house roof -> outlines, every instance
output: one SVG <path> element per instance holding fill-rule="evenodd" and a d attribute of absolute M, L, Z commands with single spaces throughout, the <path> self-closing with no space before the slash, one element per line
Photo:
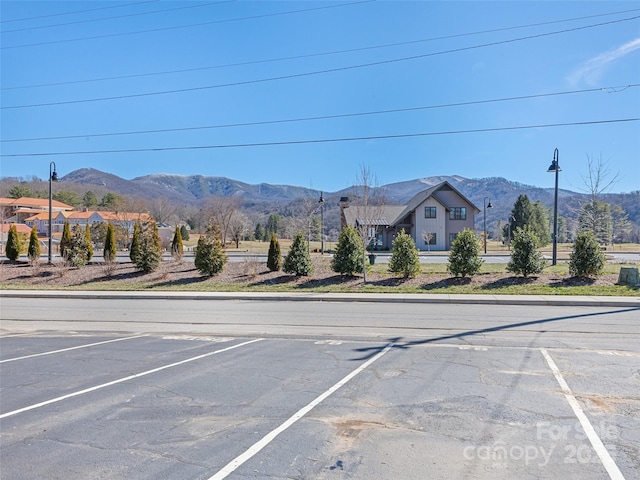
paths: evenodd
<path fill-rule="evenodd" d="M 58 212 L 53 212 L 53 217 L 56 218 L 60 215 L 66 218 L 73 220 L 87 219 L 96 214 L 104 221 L 114 221 L 114 222 L 139 220 L 144 222 L 153 220 L 148 213 L 137 214 L 125 212 L 120 212 L 116 213 L 112 212 L 90 211 L 74 212 L 66 212 L 60 211 Z M 48 222 L 49 212 L 35 211 L 38 212 L 24 221 L 47 220 Z"/>
<path fill-rule="evenodd" d="M 31 227 L 26 226 L 28 225 L 17 223 L 13 223 L 16 227 L 16 231 L 19 233 L 23 233 L 28 234 L 31 232 Z M 8 233 L 11 224 L 7 223 L 1 223 L 0 226 L 0 233 Z"/>
<path fill-rule="evenodd" d="M 49 212 L 47 211 L 44 212 L 40 211 L 39 212 L 25 219 L 25 221 L 36 221 L 34 220 L 48 221 L 49 217 Z M 56 211 L 58 212 L 52 212 L 52 219 L 57 219 L 61 214 L 64 218 L 68 218 L 70 216 L 70 212 Z"/>
<path fill-rule="evenodd" d="M 0 205 L 4 206 L 25 207 L 33 207 L 41 209 L 49 209 L 49 200 L 40 198 L 22 197 L 16 199 L 3 197 L 0 200 Z M 52 199 L 52 207 L 61 210 L 73 210 L 74 207 Z"/>
<path fill-rule="evenodd" d="M 405 207 L 401 205 L 390 205 L 370 207 L 371 209 L 370 213 L 375 217 L 368 220 L 361 218 L 365 213 L 356 205 L 345 208 L 344 211 L 345 219 L 349 225 L 364 224 L 375 226 L 386 226 L 391 225 L 401 211 L 403 211 Z"/>
<path fill-rule="evenodd" d="M 474 204 L 447 181 L 444 181 L 430 188 L 420 192 L 413 197 L 404 208 L 400 214 L 389 225 L 393 226 L 414 210 L 421 204 L 431 197 L 432 197 L 448 210 L 452 209 L 446 202 L 442 200 L 442 196 L 437 194 L 445 187 L 447 187 L 458 195 L 471 205 L 474 209 L 476 214 L 481 212 Z"/>

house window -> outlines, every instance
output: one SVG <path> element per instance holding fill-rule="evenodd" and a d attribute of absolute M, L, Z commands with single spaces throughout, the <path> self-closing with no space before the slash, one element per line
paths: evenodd
<path fill-rule="evenodd" d="M 457 237 L 458 233 L 457 232 L 455 233 L 450 233 L 449 236 L 449 242 L 450 244 L 454 242 L 454 241 Z"/>
<path fill-rule="evenodd" d="M 426 245 L 436 245 L 437 241 L 436 240 L 436 233 L 424 233 L 423 236 L 425 244 Z"/>
<path fill-rule="evenodd" d="M 466 208 L 464 207 L 455 207 L 450 210 L 450 212 L 449 216 L 450 220 L 466 220 Z"/>
<path fill-rule="evenodd" d="M 425 218 L 429 219 L 433 219 L 436 218 L 436 207 L 434 206 L 426 206 L 425 209 Z"/>

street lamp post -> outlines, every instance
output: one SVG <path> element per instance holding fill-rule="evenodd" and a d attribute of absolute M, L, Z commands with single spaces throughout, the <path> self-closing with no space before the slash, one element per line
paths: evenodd
<path fill-rule="evenodd" d="M 554 153 L 553 160 L 551 165 L 547 171 L 549 173 L 555 172 L 555 184 L 554 207 L 553 235 L 552 240 L 553 244 L 552 259 L 552 265 L 557 265 L 557 244 L 558 222 L 558 175 L 561 170 L 559 166 L 559 153 L 558 148 L 555 148 Z"/>
<path fill-rule="evenodd" d="M 489 208 L 493 208 L 492 203 L 491 205 L 490 199 L 488 205 L 487 203 L 487 199 L 488 201 L 489 197 L 484 197 L 483 204 L 484 205 L 483 210 L 483 228 L 484 248 L 484 252 L 486 255 L 487 251 L 487 242 L 486 221 L 486 209 Z"/>
<path fill-rule="evenodd" d="M 52 265 L 52 232 L 53 234 L 52 225 L 52 181 L 58 181 L 58 175 L 57 175 L 55 162 L 51 161 L 50 164 L 49 189 L 49 207 L 48 230 L 48 263 Z"/>
<path fill-rule="evenodd" d="M 508 248 L 510 252 L 511 237 L 512 227 L 511 228 L 512 222 L 515 223 L 515 218 L 512 214 L 509 218 L 508 225 Z"/>
<path fill-rule="evenodd" d="M 324 220 L 324 205 L 323 192 L 321 192 L 320 198 L 318 202 L 320 204 L 321 216 L 321 229 L 320 233 L 321 239 L 321 255 L 325 254 L 324 253 L 324 226 L 323 228 Z"/>

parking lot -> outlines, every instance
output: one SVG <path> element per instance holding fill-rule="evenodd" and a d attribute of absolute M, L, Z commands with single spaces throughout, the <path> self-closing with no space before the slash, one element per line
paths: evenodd
<path fill-rule="evenodd" d="M 0 466 L 2 479 L 166 478 L 193 479 L 251 478 L 339 479 L 472 479 L 519 478 L 634 479 L 640 470 L 640 352 L 636 349 L 576 345 L 576 338 L 568 345 L 539 346 L 534 333 L 527 334 L 531 341 L 462 341 L 454 335 L 437 341 L 403 338 L 361 339 L 320 336 L 220 336 L 208 334 L 121 332 L 115 331 L 7 331 L 0 339 Z"/>

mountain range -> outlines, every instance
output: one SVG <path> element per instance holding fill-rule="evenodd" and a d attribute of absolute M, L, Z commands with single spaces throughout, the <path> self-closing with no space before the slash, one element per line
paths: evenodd
<path fill-rule="evenodd" d="M 98 195 L 110 192 L 129 197 L 134 196 L 149 200 L 164 198 L 175 204 L 187 207 L 198 207 L 208 196 L 233 196 L 241 198 L 241 207 L 250 212 L 277 213 L 288 205 L 303 198 L 310 199 L 319 198 L 320 191 L 298 186 L 265 184 L 250 184 L 229 178 L 197 175 L 152 174 L 127 180 L 112 174 L 89 168 L 83 168 L 71 172 L 62 177 L 57 189 L 62 187 L 82 193 L 87 190 L 92 190 Z M 460 176 L 434 176 L 378 186 L 382 190 L 387 204 L 404 204 L 417 193 L 443 181 L 447 181 L 475 204 L 482 212 L 475 218 L 481 225 L 485 203 L 491 203 L 492 208 L 486 209 L 487 226 L 494 228 L 498 221 L 506 222 L 515 201 L 520 194 L 526 194 L 532 202 L 539 201 L 551 209 L 554 202 L 554 188 L 542 188 L 511 181 L 498 177 L 471 179 Z M 600 200 L 622 207 L 636 226 L 640 226 L 640 190 L 631 193 L 613 194 L 601 194 Z M 580 206 L 588 200 L 587 194 L 559 189 L 558 214 L 571 219 L 577 218 Z M 339 199 L 353 195 L 354 187 L 332 192 L 322 192 L 329 223 L 336 221 Z M 9 179 L 5 178 L 1 181 L 6 184 Z"/>

